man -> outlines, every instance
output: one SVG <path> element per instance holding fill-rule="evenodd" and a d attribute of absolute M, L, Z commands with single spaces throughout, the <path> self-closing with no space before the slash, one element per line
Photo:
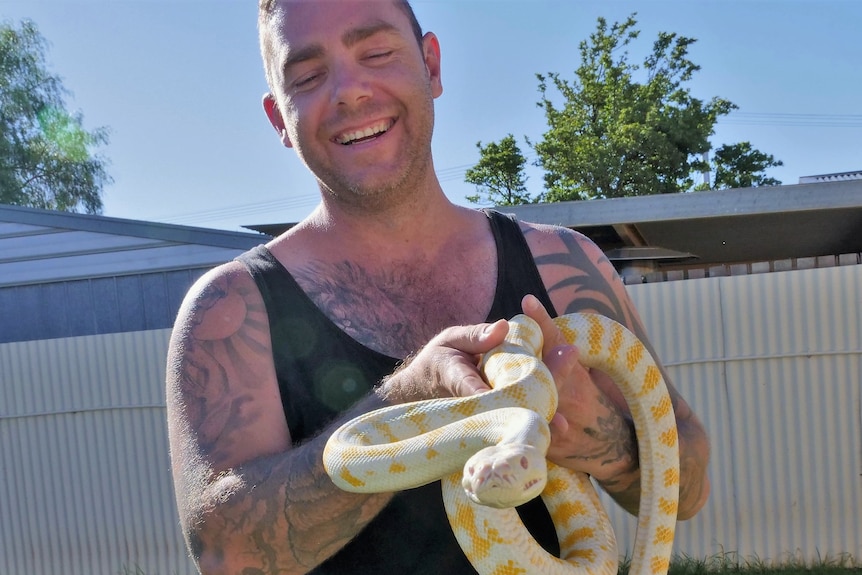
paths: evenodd
<path fill-rule="evenodd" d="M 552 424 L 551 461 L 591 474 L 626 509 L 637 512 L 639 485 L 635 439 L 626 404 L 604 373 L 586 370 L 553 326 L 549 314 L 594 310 L 619 320 L 645 340 L 643 328 L 613 268 L 597 247 L 573 231 L 516 222 L 500 215 L 457 207 L 447 200 L 436 177 L 431 156 L 434 99 L 442 93 L 439 43 L 433 33 L 423 35 L 406 0 L 263 0 L 260 10 L 261 45 L 271 93 L 264 97 L 264 110 L 284 145 L 293 149 L 318 179 L 322 202 L 307 219 L 266 245 L 206 274 L 190 291 L 180 311 L 171 342 L 167 378 L 168 415 L 173 469 L 181 521 L 192 554 L 203 573 L 420 573 L 472 573 L 451 534 L 440 501 L 439 483 L 397 494 L 359 495 L 339 491 L 324 473 L 320 456 L 329 434 L 343 421 L 390 403 L 479 393 L 488 388 L 476 369 L 477 356 L 499 343 L 508 329 L 503 319 L 522 311 L 539 321 L 545 335 L 544 359 L 557 381 L 561 403 Z M 703 505 L 709 490 L 706 474 L 708 447 L 704 430 L 683 399 L 671 389 L 679 427 L 682 468 L 680 518 L 690 517 Z M 519 509 L 531 532 L 553 553 L 557 544 L 540 499 Z"/>

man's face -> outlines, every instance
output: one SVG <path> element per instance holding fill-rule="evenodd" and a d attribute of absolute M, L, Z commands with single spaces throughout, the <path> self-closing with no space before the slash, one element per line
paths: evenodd
<path fill-rule="evenodd" d="M 359 202 L 368 207 L 376 202 L 386 202 L 423 182 L 433 172 L 430 143 L 433 126 L 433 99 L 442 93 L 439 74 L 439 50 L 435 36 L 426 34 L 422 47 L 418 45 L 406 14 L 391 0 L 291 0 L 281 3 L 284 18 L 274 20 L 269 29 L 273 47 L 271 59 L 273 98 L 265 103 L 270 118 L 286 145 L 293 147 L 303 161 L 317 177 L 324 190 L 345 201 Z"/>

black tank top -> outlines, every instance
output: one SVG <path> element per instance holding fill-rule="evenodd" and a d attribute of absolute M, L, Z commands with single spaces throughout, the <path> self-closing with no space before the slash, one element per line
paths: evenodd
<path fill-rule="evenodd" d="M 343 411 L 368 394 L 377 383 L 392 372 L 402 358 L 392 358 L 363 346 L 332 323 L 306 295 L 291 275 L 264 246 L 259 246 L 236 258 L 248 268 L 262 295 L 269 319 L 275 367 L 282 401 L 292 440 L 295 445 L 316 435 Z M 454 538 L 443 508 L 440 485 L 439 480 L 426 486 L 398 493 L 364 530 L 338 553 L 311 572 L 315 574 L 439 574 L 454 575 L 475 573 Z M 494 299 L 487 321 L 509 318 L 521 312 L 521 299 L 528 294 L 536 295 L 552 315 L 556 315 L 525 239 L 516 221 L 493 210 L 484 210 L 490 221 L 498 256 L 498 276 Z M 541 500 L 537 498 L 517 509 L 525 524 L 540 544 L 552 554 L 559 556 L 559 548 L 552 522 Z"/>

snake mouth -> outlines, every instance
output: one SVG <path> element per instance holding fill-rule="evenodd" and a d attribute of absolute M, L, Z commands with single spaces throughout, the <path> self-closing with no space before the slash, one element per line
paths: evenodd
<path fill-rule="evenodd" d="M 540 483 L 540 479 L 536 478 L 533 479 L 524 484 L 524 491 L 528 491 L 536 485 Z"/>

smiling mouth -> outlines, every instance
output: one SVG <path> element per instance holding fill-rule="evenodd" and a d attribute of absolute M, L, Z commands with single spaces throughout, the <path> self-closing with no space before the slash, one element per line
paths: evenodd
<path fill-rule="evenodd" d="M 386 132 L 392 127 L 395 121 L 387 119 L 361 130 L 347 132 L 340 134 L 334 138 L 334 141 L 342 145 L 349 145 L 370 140 L 377 137 Z"/>

